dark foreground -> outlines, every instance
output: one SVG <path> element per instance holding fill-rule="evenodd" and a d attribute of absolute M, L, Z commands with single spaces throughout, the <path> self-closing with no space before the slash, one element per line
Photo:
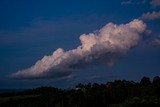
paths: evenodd
<path fill-rule="evenodd" d="M 132 81 L 120 80 L 116 80 L 113 82 L 109 82 L 105 84 L 95 84 L 97 83 L 84 85 L 82 84 L 78 84 L 75 88 L 66 90 L 59 89 L 52 87 L 41 87 L 39 88 L 26 90 L 18 92 L 11 92 L 1 93 L 0 96 L 0 107 L 160 107 L 160 77 L 156 76 L 151 82 L 149 78 L 143 77 L 140 82 L 137 83 Z"/>

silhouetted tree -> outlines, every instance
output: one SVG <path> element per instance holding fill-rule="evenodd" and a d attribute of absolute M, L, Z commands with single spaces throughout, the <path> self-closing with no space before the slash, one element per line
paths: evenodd
<path fill-rule="evenodd" d="M 156 76 L 158 77 L 154 77 L 153 82 L 150 81 L 150 78 L 146 77 L 143 77 L 140 82 L 129 81 L 123 80 L 116 80 L 113 82 L 109 82 L 105 84 L 100 84 L 96 83 L 92 84 L 90 83 L 83 85 L 85 84 L 78 84 L 75 88 L 71 89 L 64 90 L 52 87 L 41 87 L 33 89 L 26 90 L 18 92 L 1 93 L 0 96 L 0 107 L 110 107 L 108 106 L 115 107 L 145 107 L 149 106 L 156 107 L 160 107 L 160 77 Z"/>
<path fill-rule="evenodd" d="M 151 82 L 149 77 L 143 77 L 140 82 L 140 84 L 146 86 L 151 85 Z"/>

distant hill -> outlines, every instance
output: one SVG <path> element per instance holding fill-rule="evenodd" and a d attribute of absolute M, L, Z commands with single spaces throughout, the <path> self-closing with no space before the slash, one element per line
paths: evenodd
<path fill-rule="evenodd" d="M 16 92 L 20 92 L 25 90 L 27 89 L 0 89 L 0 93 L 5 93 Z"/>

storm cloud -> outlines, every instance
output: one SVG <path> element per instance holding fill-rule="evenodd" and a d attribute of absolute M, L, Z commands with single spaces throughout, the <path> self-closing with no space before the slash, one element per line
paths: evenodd
<path fill-rule="evenodd" d="M 109 66 L 113 65 L 117 57 L 124 54 L 128 52 L 131 48 L 136 46 L 141 37 L 141 33 L 145 32 L 146 26 L 146 25 L 143 21 L 136 19 L 126 24 L 121 24 L 119 25 L 111 23 L 106 24 L 106 25 L 99 30 L 94 33 L 84 34 L 80 35 L 80 37 L 81 45 L 74 49 L 66 51 L 64 49 L 60 48 L 54 51 L 52 55 L 48 56 L 44 56 L 42 59 L 37 61 L 34 65 L 29 68 L 22 70 L 19 71 L 12 74 L 11 73 L 11 77 L 16 78 L 24 79 L 33 78 L 59 78 L 66 77 L 72 75 L 73 71 L 74 73 L 78 67 L 82 65 L 87 67 L 88 65 L 96 63 L 99 64 L 105 64 Z"/>

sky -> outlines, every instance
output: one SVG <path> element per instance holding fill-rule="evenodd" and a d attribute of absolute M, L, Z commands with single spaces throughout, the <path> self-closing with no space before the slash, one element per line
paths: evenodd
<path fill-rule="evenodd" d="M 91 82 L 104 83 L 118 79 L 122 79 L 138 81 L 144 76 L 152 77 L 160 75 L 160 0 L 46 0 L 1 0 L 0 3 L 0 75 L 0 89 L 17 88 L 32 88 L 42 86 L 52 86 L 60 88 L 69 88 L 74 86 L 79 83 L 87 83 Z"/>

